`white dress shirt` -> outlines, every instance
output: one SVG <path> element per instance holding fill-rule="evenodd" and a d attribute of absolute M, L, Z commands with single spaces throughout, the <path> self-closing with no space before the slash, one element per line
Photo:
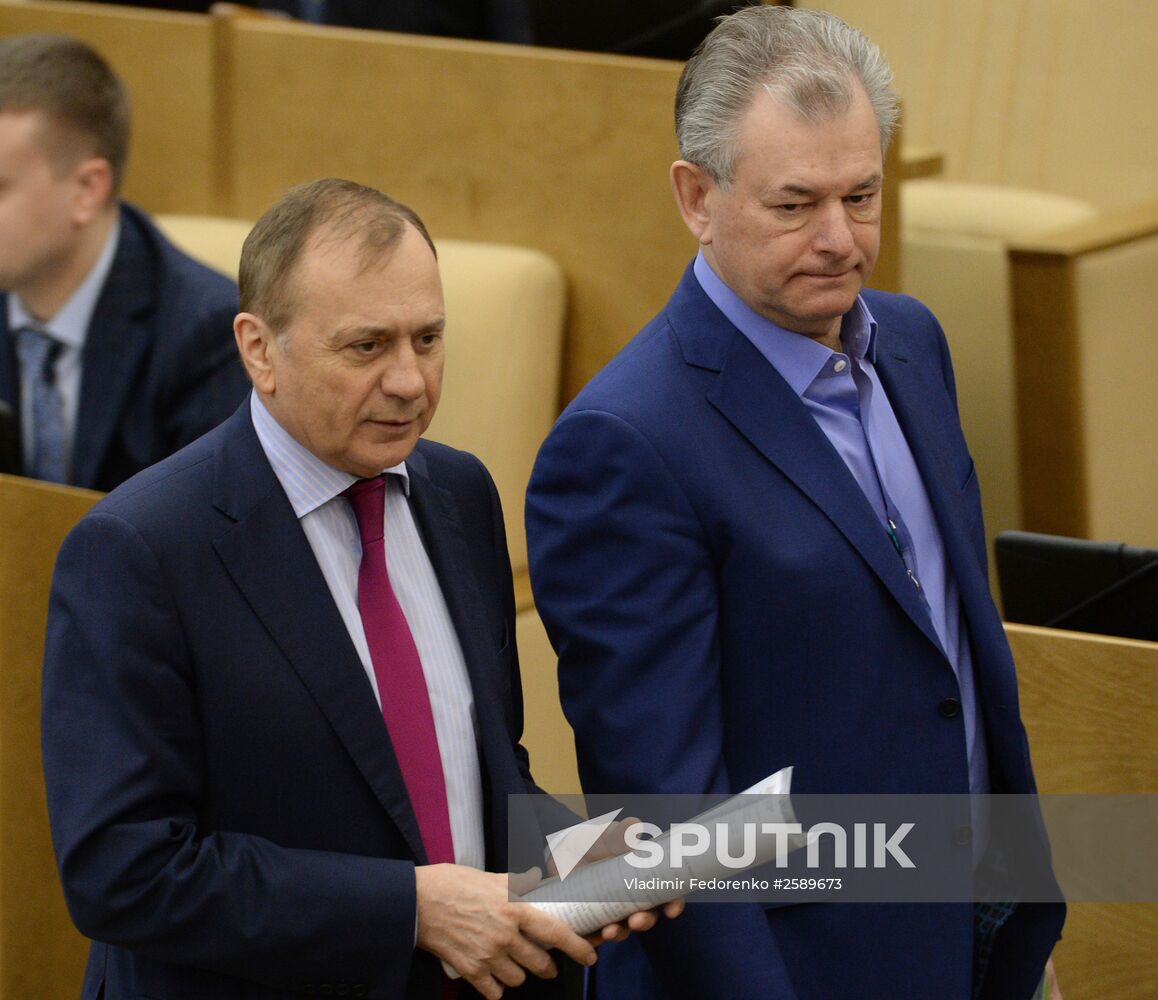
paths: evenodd
<path fill-rule="evenodd" d="M 435 573 L 420 536 L 408 502 L 410 483 L 404 462 L 387 470 L 384 524 L 389 577 L 414 638 L 427 683 L 446 786 L 451 831 L 457 863 L 481 869 L 485 866 L 482 788 L 477 746 L 473 694 L 460 643 Z M 362 544 L 350 501 L 340 495 L 357 478 L 326 465 L 282 428 L 253 391 L 250 410 L 259 441 L 298 518 L 380 705 L 381 700 L 358 605 L 357 586 Z"/>

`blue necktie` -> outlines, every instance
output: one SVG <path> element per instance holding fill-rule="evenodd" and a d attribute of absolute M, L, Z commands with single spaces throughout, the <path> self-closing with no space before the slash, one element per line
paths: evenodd
<path fill-rule="evenodd" d="M 62 483 L 67 482 L 66 453 L 66 434 L 64 418 L 63 399 L 56 385 L 55 362 L 62 348 L 62 344 L 43 330 L 33 327 L 25 327 L 16 332 L 16 347 L 26 384 L 31 387 L 33 453 L 25 457 L 24 467 L 26 475 L 43 480 Z"/>

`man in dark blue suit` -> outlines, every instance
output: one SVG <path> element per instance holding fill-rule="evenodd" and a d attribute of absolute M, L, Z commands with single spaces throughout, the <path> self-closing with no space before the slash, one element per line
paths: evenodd
<path fill-rule="evenodd" d="M 452 990 L 439 958 L 490 999 L 525 982 L 554 996 L 552 946 L 584 964 L 596 959 L 591 945 L 553 917 L 507 898 L 507 795 L 536 792 L 524 752 L 511 575 L 496 488 L 477 458 L 421 439 L 439 402 L 445 313 L 434 248 L 417 216 L 378 192 L 345 181 L 321 181 L 292 190 L 258 222 L 243 248 L 236 341 L 255 390 L 228 422 L 115 490 L 85 517 L 62 546 L 53 580 L 43 687 L 43 742 L 50 817 L 65 895 L 78 928 L 94 941 L 82 996 L 110 1000 L 141 996 L 235 1000 L 304 995 L 436 1000 Z M 629 917 L 633 929 L 650 927 L 654 914 Z M 628 926 L 611 925 L 603 938 L 625 935 Z"/>
<path fill-rule="evenodd" d="M 129 108 L 126 90 L 99 54 L 77 39 L 51 35 L 20 35 L 0 40 L 0 346 L 0 396 L 20 417 L 26 475 L 106 491 L 217 425 L 236 408 L 247 386 L 229 334 L 237 303 L 234 283 L 175 249 L 140 211 L 118 200 L 129 140 Z"/>
<path fill-rule="evenodd" d="M 562 703 L 574 728 L 583 787 L 591 792 L 737 792 L 785 765 L 794 765 L 794 793 L 1030 793 L 1034 787 L 1009 647 L 989 595 L 978 485 L 959 423 L 945 337 L 928 309 L 906 297 L 862 290 L 878 254 L 883 154 L 897 113 L 888 68 L 872 43 L 830 15 L 765 5 L 723 19 L 686 67 L 677 92 L 676 123 L 682 156 L 670 173 L 677 204 L 701 251 L 665 308 L 568 406 L 539 453 L 528 492 L 527 523 L 535 600 L 559 656 Z M 762 905 L 756 902 L 692 905 L 683 919 L 604 954 L 595 980 L 602 1000 L 677 998 L 1027 1000 L 1040 982 L 1065 912 L 1060 904 L 974 907 L 967 903 Z M 953 838 L 967 865 L 986 853 L 986 830 L 965 825 Z M 1048 846 L 1040 835 L 1017 864 L 1048 872 Z"/>

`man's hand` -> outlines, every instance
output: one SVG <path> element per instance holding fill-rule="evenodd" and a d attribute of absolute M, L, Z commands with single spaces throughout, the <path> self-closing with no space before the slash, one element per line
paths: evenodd
<path fill-rule="evenodd" d="M 621 941 L 627 938 L 631 932 L 643 932 L 651 929 L 657 922 L 661 911 L 657 909 L 637 911 L 631 914 L 623 921 L 607 925 L 595 934 L 588 936 L 587 940 L 596 946 L 610 941 Z M 685 904 L 683 898 L 666 903 L 662 908 L 662 915 L 673 920 L 683 912 Z"/>
<path fill-rule="evenodd" d="M 581 866 L 626 853 L 627 849 L 625 838 L 627 829 L 640 821 L 635 816 L 611 822 L 584 855 L 578 866 Z M 643 932 L 651 929 L 659 919 L 659 909 L 639 910 L 629 915 L 626 920 L 607 925 L 597 932 L 588 936 L 587 940 L 595 946 L 608 942 L 625 940 L 631 932 Z M 684 911 L 684 901 L 680 899 L 665 904 L 662 908 L 662 914 L 671 920 L 677 917 Z M 547 857 L 547 873 L 552 876 L 557 875 L 553 858 Z M 516 891 L 525 892 L 534 887 L 533 883 L 526 889 Z"/>
<path fill-rule="evenodd" d="M 499 1000 L 506 986 L 521 986 L 529 972 L 542 978 L 554 978 L 558 971 L 547 950 L 555 947 L 582 965 L 592 965 L 596 958 L 593 945 L 572 931 L 561 921 L 525 903 L 508 900 L 508 876 L 455 865 L 441 864 L 416 867 L 418 946 L 443 959 L 489 1000 Z"/>

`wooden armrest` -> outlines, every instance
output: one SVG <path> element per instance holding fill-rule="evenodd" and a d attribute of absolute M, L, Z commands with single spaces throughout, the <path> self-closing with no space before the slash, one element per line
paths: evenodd
<path fill-rule="evenodd" d="M 929 147 L 904 145 L 900 151 L 900 174 L 901 180 L 908 180 L 938 176 L 944 171 L 944 155 L 939 151 Z"/>
<path fill-rule="evenodd" d="M 1052 257 L 1067 257 L 1106 249 L 1158 234 L 1158 200 L 1101 213 L 1091 220 L 1073 226 L 1015 241 L 1010 244 L 1009 251 L 1013 258 Z"/>
<path fill-rule="evenodd" d="M 1155 476 L 1150 439 L 1127 429 L 1152 427 L 1158 404 L 1153 392 L 1154 354 L 1143 349 L 1120 378 L 1113 368 L 1131 355 L 1158 302 L 1152 280 L 1154 263 L 1158 256 L 1158 200 L 1109 212 L 1070 227 L 1016 241 L 1009 246 L 1022 496 L 1022 526 L 1027 530 L 1077 537 L 1126 537 L 1141 545 L 1153 536 L 1152 501 Z"/>

